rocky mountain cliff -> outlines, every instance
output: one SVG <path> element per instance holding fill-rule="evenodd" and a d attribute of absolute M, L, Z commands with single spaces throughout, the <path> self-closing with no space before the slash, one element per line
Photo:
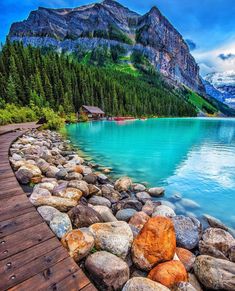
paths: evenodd
<path fill-rule="evenodd" d="M 162 14 L 155 6 L 149 12 L 144 15 L 140 15 L 132 11 L 113 0 L 106 0 L 100 3 L 93 4 L 71 9 L 49 9 L 40 7 L 38 10 L 31 12 L 27 20 L 13 24 L 10 30 L 9 37 L 12 41 L 16 40 L 20 40 L 26 44 L 31 44 L 37 46 L 53 46 L 58 49 L 72 51 L 76 49 L 78 44 L 82 44 L 86 49 L 94 48 L 98 45 L 103 45 L 114 46 L 118 44 L 124 46 L 126 50 L 130 53 L 137 50 L 149 59 L 150 63 L 167 78 L 175 83 L 181 83 L 200 93 L 204 94 L 204 88 L 199 75 L 199 67 L 192 56 L 186 43 L 180 34 Z"/>

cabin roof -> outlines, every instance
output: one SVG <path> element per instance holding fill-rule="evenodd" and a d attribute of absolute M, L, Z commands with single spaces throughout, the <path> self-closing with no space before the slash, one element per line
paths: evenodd
<path fill-rule="evenodd" d="M 100 108 L 93 106 L 89 106 L 83 105 L 82 108 L 86 109 L 89 113 L 94 114 L 104 114 L 104 113 Z"/>

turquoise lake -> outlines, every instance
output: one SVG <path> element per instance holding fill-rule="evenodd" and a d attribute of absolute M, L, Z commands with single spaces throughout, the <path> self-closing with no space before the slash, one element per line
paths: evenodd
<path fill-rule="evenodd" d="M 113 169 L 112 175 L 117 176 L 127 175 L 137 182 L 145 182 L 150 186 L 164 186 L 167 191 L 162 199 L 171 201 L 172 195 L 179 193 L 185 198 L 191 199 L 198 203 L 200 207 L 183 209 L 178 201 L 177 208 L 178 213 L 191 212 L 199 217 L 205 213 L 215 216 L 230 226 L 235 228 L 235 119 L 163 118 L 165 119 L 151 119 L 144 121 L 138 120 L 118 123 L 114 121 L 102 121 L 67 125 L 67 132 L 72 143 L 99 164 Z"/>

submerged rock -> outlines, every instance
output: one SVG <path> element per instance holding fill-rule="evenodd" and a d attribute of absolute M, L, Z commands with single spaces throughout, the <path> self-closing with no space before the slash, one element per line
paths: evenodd
<path fill-rule="evenodd" d="M 156 197 L 162 196 L 164 194 L 165 190 L 163 187 L 156 187 L 148 189 L 148 192 L 151 196 Z"/>
<path fill-rule="evenodd" d="M 91 255 L 87 258 L 85 263 L 85 267 L 91 277 L 101 290 L 105 290 L 109 291 L 116 290 L 120 290 L 123 286 L 129 279 L 129 268 L 127 264 L 122 260 L 116 256 L 112 254 L 105 251 L 101 251 L 95 253 Z"/>
<path fill-rule="evenodd" d="M 153 212 L 152 217 L 159 216 L 169 217 L 173 217 L 177 215 L 175 214 L 174 210 L 169 207 L 165 205 L 159 205 L 161 206 L 157 206 L 154 210 L 154 214 Z"/>
<path fill-rule="evenodd" d="M 132 247 L 132 255 L 133 261 L 138 268 L 145 270 L 149 270 L 158 263 L 163 261 L 172 260 L 174 256 L 176 248 L 176 239 L 175 235 L 174 226 L 172 222 L 169 218 L 161 217 L 155 217 L 149 219 L 139 234 L 134 240 Z"/>

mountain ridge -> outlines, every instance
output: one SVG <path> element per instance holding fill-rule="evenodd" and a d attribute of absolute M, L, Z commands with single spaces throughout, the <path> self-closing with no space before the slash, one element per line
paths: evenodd
<path fill-rule="evenodd" d="M 204 88 L 199 75 L 199 68 L 193 57 L 190 53 L 188 46 L 181 35 L 161 12 L 157 7 L 150 8 L 150 11 L 143 15 L 138 14 L 117 2 L 112 0 L 106 0 L 102 2 L 74 8 L 53 9 L 40 7 L 39 9 L 31 12 L 27 20 L 15 23 L 11 27 L 9 37 L 12 41 L 16 40 L 23 41 L 24 44 L 32 44 L 36 46 L 49 46 L 56 41 L 57 50 L 62 47 L 67 39 L 71 40 L 70 47 L 73 51 L 73 41 L 75 46 L 79 39 L 86 39 L 85 43 L 88 44 L 87 35 L 92 44 L 92 38 L 102 39 L 109 40 L 106 44 L 112 46 L 112 40 L 119 41 L 120 45 L 129 44 L 128 51 L 130 53 L 137 49 L 146 56 L 155 69 L 174 82 L 183 84 L 195 91 L 204 95 Z M 68 49 L 66 45 L 64 49 Z"/>

